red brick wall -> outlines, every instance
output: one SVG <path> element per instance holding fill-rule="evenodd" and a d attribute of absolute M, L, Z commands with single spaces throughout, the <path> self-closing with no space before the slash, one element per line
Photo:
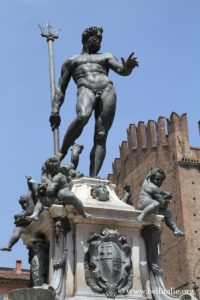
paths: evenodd
<path fill-rule="evenodd" d="M 179 180 L 181 193 L 181 197 L 183 210 L 183 222 L 185 226 L 186 240 L 185 238 L 186 244 L 186 258 L 188 262 L 189 274 L 189 281 L 198 281 L 200 284 L 200 237 L 199 239 L 200 233 L 200 183 L 200 168 L 198 164 L 194 165 L 191 164 L 186 167 L 179 167 Z"/>
<path fill-rule="evenodd" d="M 199 236 L 200 230 L 200 187 L 199 183 L 200 175 L 200 149 L 190 147 L 189 143 L 187 121 L 186 113 L 179 117 L 176 113 L 172 113 L 169 120 L 161 116 L 157 122 L 150 120 L 145 127 L 144 122 L 139 122 L 137 127 L 132 123 L 127 131 L 127 142 L 123 141 L 120 147 L 120 157 L 116 159 L 113 164 L 113 174 L 109 174 L 108 178 L 117 185 L 117 192 L 120 197 L 123 195 L 123 186 L 126 182 L 131 185 L 134 198 L 134 206 L 137 206 L 141 185 L 146 175 L 151 167 L 160 167 L 164 169 L 167 177 L 162 187 L 163 190 L 167 190 L 173 194 L 173 201 L 170 206 L 177 224 L 186 234 L 184 238 L 175 237 L 168 227 L 163 223 L 161 264 L 164 271 L 163 277 L 167 288 L 178 287 L 188 282 L 190 283 L 184 287 L 191 288 L 191 282 L 196 281 L 200 283 L 200 240 Z"/>

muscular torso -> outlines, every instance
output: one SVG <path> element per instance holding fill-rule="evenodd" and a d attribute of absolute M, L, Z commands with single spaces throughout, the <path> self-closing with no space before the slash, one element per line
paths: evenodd
<path fill-rule="evenodd" d="M 78 87 L 84 86 L 92 90 L 102 89 L 106 88 L 109 83 L 112 84 L 112 82 L 108 77 L 109 66 L 108 65 L 108 60 L 111 56 L 111 54 L 101 53 L 93 54 L 89 54 L 85 53 L 83 54 L 77 55 L 73 57 L 70 59 L 71 65 L 70 69 L 73 80 L 74 80 Z"/>

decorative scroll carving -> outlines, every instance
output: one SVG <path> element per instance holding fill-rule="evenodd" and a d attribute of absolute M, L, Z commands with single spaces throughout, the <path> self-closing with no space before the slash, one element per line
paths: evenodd
<path fill-rule="evenodd" d="M 67 250 L 67 244 L 66 246 L 67 238 L 67 233 L 71 230 L 69 222 L 66 216 L 62 216 L 54 219 L 54 230 L 55 234 L 54 243 L 53 258 L 52 262 L 53 268 L 53 275 L 52 280 L 50 285 L 53 287 L 59 300 L 63 300 L 65 299 L 66 281 L 66 272 Z"/>

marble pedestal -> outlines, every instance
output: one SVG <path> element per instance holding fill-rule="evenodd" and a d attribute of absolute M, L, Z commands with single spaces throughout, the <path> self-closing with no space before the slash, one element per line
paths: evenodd
<path fill-rule="evenodd" d="M 49 262 L 49 275 L 48 284 L 45 288 L 52 287 L 55 292 L 55 298 L 60 300 L 69 299 L 79 300 L 88 299 L 94 300 L 106 297 L 105 293 L 100 293 L 96 292 L 86 283 L 84 262 L 86 253 L 89 246 L 88 241 L 94 233 L 101 234 L 106 228 L 109 230 L 118 230 L 119 234 L 125 237 L 131 250 L 131 257 L 133 273 L 132 282 L 132 286 L 127 295 L 117 295 L 117 299 L 142 299 L 151 298 L 151 294 L 145 294 L 145 291 L 150 290 L 149 283 L 149 273 L 147 265 L 145 246 L 143 238 L 141 236 L 141 229 L 146 225 L 153 224 L 159 227 L 162 217 L 155 215 L 145 219 L 145 222 L 138 223 L 136 219 L 140 212 L 133 207 L 122 202 L 116 195 L 114 190 L 115 186 L 106 180 L 83 177 L 72 181 L 71 184 L 71 189 L 82 202 L 85 209 L 91 216 L 91 218 L 83 218 L 72 205 L 60 206 L 62 205 L 52 205 L 50 208 L 43 211 L 38 220 L 31 223 L 23 235 L 22 238 L 25 245 L 29 245 L 32 237 L 35 232 L 42 232 L 50 243 Z M 101 201 L 92 197 L 91 192 L 91 188 L 98 185 L 104 185 L 109 193 L 108 201 Z M 68 229 L 60 233 L 59 245 L 54 221 L 60 218 L 69 220 Z M 62 261 L 61 268 L 57 263 Z"/>

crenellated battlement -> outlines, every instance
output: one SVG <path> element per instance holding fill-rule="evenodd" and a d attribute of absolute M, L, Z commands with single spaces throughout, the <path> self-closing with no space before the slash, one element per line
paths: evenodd
<path fill-rule="evenodd" d="M 155 147 L 166 146 L 168 145 L 168 136 L 174 135 L 175 133 L 179 134 L 179 138 L 185 142 L 185 144 L 189 144 L 188 135 L 187 118 L 186 113 L 180 116 L 173 111 L 169 119 L 162 116 L 159 117 L 157 122 L 153 120 L 149 120 L 146 126 L 143 121 L 139 121 L 137 126 L 134 124 L 130 124 L 129 129 L 127 129 L 127 133 L 128 147 L 129 151 L 135 149 L 142 149 Z"/>
<path fill-rule="evenodd" d="M 162 116 L 160 116 L 157 121 L 149 120 L 146 125 L 143 121 L 139 121 L 137 127 L 135 124 L 131 124 L 127 130 L 127 141 L 123 141 L 119 147 L 120 157 L 115 159 L 113 166 L 113 174 L 109 174 L 109 177 L 113 179 L 115 183 L 121 177 L 127 177 L 130 172 L 148 158 L 148 164 L 150 156 L 152 165 L 159 164 L 162 159 L 170 159 L 173 155 L 174 161 L 180 161 L 195 162 L 200 160 L 200 149 L 198 148 L 191 147 L 189 143 L 188 127 L 187 122 L 187 117 L 186 113 L 179 115 L 173 111 L 169 119 Z"/>

